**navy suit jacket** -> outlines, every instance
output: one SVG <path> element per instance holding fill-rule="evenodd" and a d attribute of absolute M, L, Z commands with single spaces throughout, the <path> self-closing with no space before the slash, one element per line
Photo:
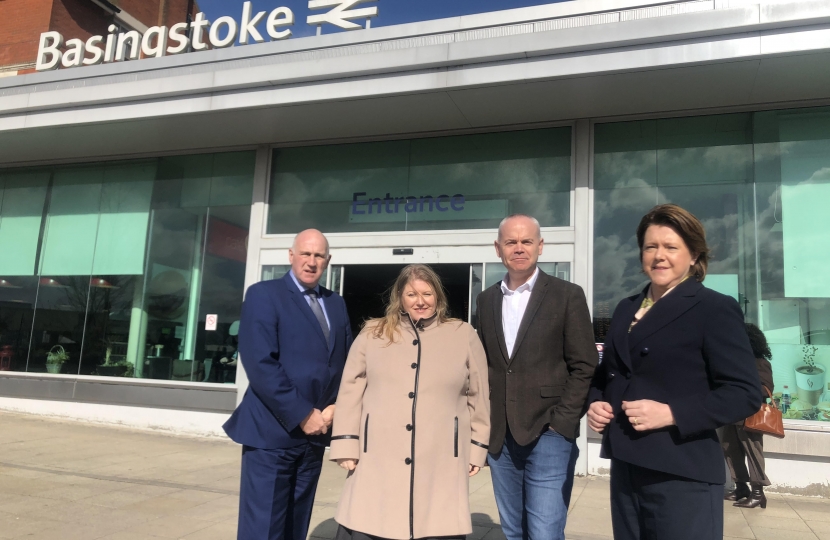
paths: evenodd
<path fill-rule="evenodd" d="M 723 483 L 725 478 L 722 451 L 715 431 L 718 427 L 740 421 L 758 411 L 762 402 L 761 385 L 740 308 L 734 299 L 707 288 L 693 279 L 688 279 L 657 302 L 629 333 L 629 326 L 648 289 L 619 303 L 614 313 L 606 340 L 602 361 L 594 376 L 589 401 L 607 401 L 613 408 L 615 416 L 603 432 L 602 457 L 617 459 L 642 467 L 714 484 Z M 622 401 L 646 399 L 669 404 L 677 425 L 657 430 L 640 433 L 634 430 L 621 407 Z"/>
<path fill-rule="evenodd" d="M 239 351 L 241 361 L 249 380 L 249 386 L 240 404 L 223 427 L 230 438 L 240 444 L 262 449 L 290 448 L 308 442 L 327 446 L 331 435 L 306 437 L 299 425 L 314 407 L 321 410 L 335 402 L 347 353 L 353 341 L 345 303 L 339 295 L 320 286 L 321 295 L 330 324 L 331 345 L 327 344 L 322 330 L 306 299 L 289 274 L 280 279 L 260 282 L 248 288 L 243 306 L 239 332 Z"/>

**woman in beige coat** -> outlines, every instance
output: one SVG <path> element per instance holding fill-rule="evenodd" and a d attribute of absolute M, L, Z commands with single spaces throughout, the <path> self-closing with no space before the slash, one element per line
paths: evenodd
<path fill-rule="evenodd" d="M 404 268 L 392 288 L 385 317 L 369 321 L 352 346 L 345 366 L 336 406 L 330 457 L 349 472 L 334 519 L 340 524 L 336 540 L 459 538 L 472 532 L 468 492 L 469 477 L 477 473 L 486 460 L 489 436 L 489 393 L 486 357 L 476 332 L 469 324 L 448 317 L 446 298 L 438 276 L 426 265 L 411 265 Z"/>

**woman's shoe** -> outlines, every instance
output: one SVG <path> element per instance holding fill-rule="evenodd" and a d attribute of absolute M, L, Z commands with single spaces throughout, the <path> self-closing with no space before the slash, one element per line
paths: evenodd
<path fill-rule="evenodd" d="M 751 492 L 748 486 L 745 482 L 736 482 L 735 489 L 727 492 L 724 496 L 724 500 L 731 501 L 738 501 L 744 498 L 749 496 Z"/>
<path fill-rule="evenodd" d="M 763 486 L 757 485 L 753 485 L 749 496 L 741 499 L 734 503 L 733 506 L 743 508 L 755 508 L 759 506 L 763 509 L 767 507 L 767 499 L 763 491 Z"/>

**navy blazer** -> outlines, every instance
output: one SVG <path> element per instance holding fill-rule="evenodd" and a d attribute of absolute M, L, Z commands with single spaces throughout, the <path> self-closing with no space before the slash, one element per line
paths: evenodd
<path fill-rule="evenodd" d="M 594 376 L 589 402 L 604 400 L 612 406 L 615 416 L 603 432 L 602 457 L 613 458 L 642 467 L 712 484 L 723 483 L 725 479 L 722 453 L 715 428 L 742 420 L 758 411 L 762 402 L 761 385 L 740 308 L 734 299 L 707 288 L 692 278 L 683 282 L 656 303 L 629 333 L 629 327 L 648 289 L 621 301 L 615 310 L 606 340 L 602 361 Z M 634 430 L 621 407 L 622 402 L 646 399 L 669 404 L 677 425 L 640 433 Z"/>
<path fill-rule="evenodd" d="M 339 295 L 320 286 L 321 295 L 330 324 L 331 346 L 327 344 L 324 334 L 306 299 L 289 274 L 280 279 L 260 282 L 248 288 L 243 305 L 239 333 L 239 354 L 249 381 L 249 386 L 240 404 L 223 427 L 230 438 L 240 444 L 262 449 L 290 448 L 308 441 L 327 446 L 331 434 L 307 437 L 299 426 L 313 408 L 322 409 L 335 403 L 345 361 L 352 339 L 345 303 Z"/>

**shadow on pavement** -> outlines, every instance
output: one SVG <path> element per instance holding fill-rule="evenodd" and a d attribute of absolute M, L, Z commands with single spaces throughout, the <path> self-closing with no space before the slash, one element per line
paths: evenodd
<path fill-rule="evenodd" d="M 333 531 L 337 530 L 338 525 L 334 519 L 330 518 L 320 523 L 311 531 L 309 536 L 313 538 L 333 538 Z M 472 513 L 472 523 L 474 527 L 499 528 L 499 524 L 495 523 L 489 515 L 482 513 Z"/>

